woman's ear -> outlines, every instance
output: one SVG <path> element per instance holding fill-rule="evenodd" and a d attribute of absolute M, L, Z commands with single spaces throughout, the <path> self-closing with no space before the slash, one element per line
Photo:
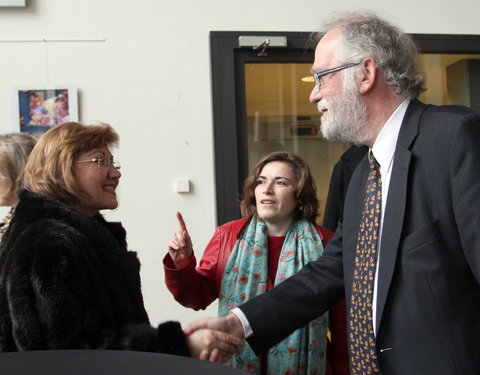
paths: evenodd
<path fill-rule="evenodd" d="M 367 57 L 368 58 L 364 58 L 360 64 L 361 80 L 360 79 L 359 92 L 361 94 L 365 94 L 370 91 L 373 86 L 374 86 L 376 81 L 378 77 L 378 69 L 375 60 Z"/>

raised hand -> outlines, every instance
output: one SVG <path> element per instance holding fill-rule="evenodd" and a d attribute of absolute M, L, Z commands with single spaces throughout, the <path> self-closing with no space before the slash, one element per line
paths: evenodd
<path fill-rule="evenodd" d="M 177 212 L 176 215 L 179 225 L 179 229 L 171 240 L 168 245 L 168 250 L 174 264 L 176 268 L 183 268 L 188 264 L 189 260 L 193 253 L 193 247 L 190 236 L 186 227 L 186 225 L 180 212 Z"/>
<path fill-rule="evenodd" d="M 244 340 L 233 335 L 224 332 L 207 329 L 198 329 L 186 336 L 186 339 L 189 350 L 192 357 L 204 360 L 208 360 L 214 362 L 225 362 L 235 353 L 239 346 L 243 345 Z"/>

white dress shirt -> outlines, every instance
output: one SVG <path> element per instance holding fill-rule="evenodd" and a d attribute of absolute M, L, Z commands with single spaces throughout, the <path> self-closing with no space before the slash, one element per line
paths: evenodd
<path fill-rule="evenodd" d="M 392 169 L 395 149 L 402 122 L 411 99 L 406 99 L 400 104 L 390 117 L 382 128 L 376 139 L 374 144 L 370 151 L 375 157 L 380 166 L 380 172 L 382 180 L 382 209 L 380 235 L 380 239 L 382 234 L 384 214 L 388 195 L 388 191 Z M 376 336 L 376 319 L 377 293 L 378 273 L 380 262 L 381 241 L 379 241 L 378 248 L 378 253 L 377 270 L 375 276 L 373 302 L 373 326 Z M 236 314 L 243 326 L 246 338 L 253 334 L 251 327 L 244 313 L 236 307 L 230 311 Z"/>
<path fill-rule="evenodd" d="M 406 99 L 400 104 L 384 125 L 377 137 L 373 146 L 370 151 L 374 156 L 380 166 L 380 171 L 382 182 L 382 208 L 380 234 L 380 238 L 377 249 L 377 261 L 374 285 L 372 310 L 373 316 L 373 323 L 374 333 L 376 337 L 376 318 L 377 296 L 378 271 L 380 266 L 381 256 L 380 258 L 382 232 L 383 230 L 384 214 L 388 196 L 388 192 L 394 158 L 395 150 L 402 122 L 406 112 L 410 99 Z"/>

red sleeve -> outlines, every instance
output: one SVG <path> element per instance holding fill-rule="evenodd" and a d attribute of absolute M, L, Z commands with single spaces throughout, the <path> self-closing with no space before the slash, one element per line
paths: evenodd
<path fill-rule="evenodd" d="M 316 227 L 322 241 L 323 246 L 326 247 L 329 240 L 334 237 L 334 232 L 333 232 L 327 228 L 316 224 Z"/>
<path fill-rule="evenodd" d="M 230 254 L 245 223 L 245 219 L 239 219 L 227 223 L 218 227 L 208 244 L 200 261 L 200 263 L 196 268 L 196 258 L 192 256 L 189 264 L 182 269 L 176 269 L 168 252 L 163 261 L 165 274 L 165 282 L 167 287 L 178 302 L 184 306 L 192 308 L 196 310 L 204 309 L 217 299 L 219 294 L 224 270 Z"/>
<path fill-rule="evenodd" d="M 204 309 L 214 301 L 218 297 L 217 276 L 217 269 L 219 256 L 221 248 L 221 231 L 218 227 L 205 250 L 198 268 L 196 268 L 196 259 L 193 255 L 188 265 L 181 269 L 176 269 L 169 254 L 166 255 L 163 261 L 165 276 L 165 282 L 167 287 L 177 301 L 184 306 L 197 310 Z"/>

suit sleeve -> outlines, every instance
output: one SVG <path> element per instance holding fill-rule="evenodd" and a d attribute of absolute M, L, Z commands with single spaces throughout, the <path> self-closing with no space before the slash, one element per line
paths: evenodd
<path fill-rule="evenodd" d="M 333 239 L 329 242 L 323 255 L 318 260 L 311 262 L 296 274 L 262 295 L 256 297 L 239 306 L 245 315 L 253 331 L 253 335 L 247 341 L 255 352 L 258 355 L 277 343 L 295 330 L 304 326 L 310 321 L 323 314 L 333 305 L 341 300 L 344 296 L 341 243 L 341 224 Z"/>
<path fill-rule="evenodd" d="M 480 284 L 480 238 L 479 234 L 480 220 L 480 114 L 476 113 L 471 113 L 467 118 L 462 125 L 458 127 L 454 139 L 450 141 L 451 158 L 450 156 L 450 170 L 452 190 L 452 198 L 454 213 L 460 237 L 461 244 L 467 260 L 476 279 Z"/>

